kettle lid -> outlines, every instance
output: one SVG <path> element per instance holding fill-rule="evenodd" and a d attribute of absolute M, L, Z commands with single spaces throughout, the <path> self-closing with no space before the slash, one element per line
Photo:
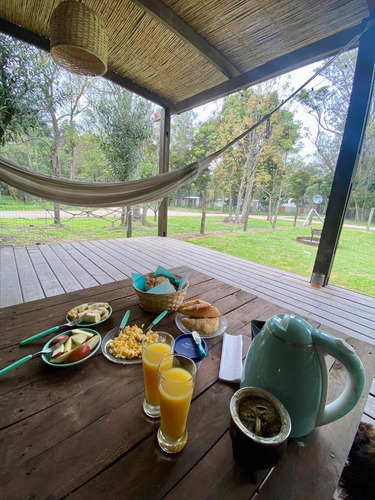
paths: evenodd
<path fill-rule="evenodd" d="M 265 327 L 273 334 L 284 341 L 302 345 L 310 345 L 313 343 L 311 334 L 312 330 L 312 326 L 306 321 L 298 316 L 287 314 L 277 314 L 272 317 L 266 322 Z"/>

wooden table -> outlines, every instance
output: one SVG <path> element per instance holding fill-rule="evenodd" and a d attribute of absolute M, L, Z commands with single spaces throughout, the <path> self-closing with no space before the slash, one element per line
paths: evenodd
<path fill-rule="evenodd" d="M 6 499 L 53 498 L 162 498 L 173 499 L 190 498 L 250 498 L 257 493 L 260 498 L 302 498 L 331 499 L 356 432 L 369 391 L 375 368 L 375 358 L 371 346 L 357 340 L 349 340 L 364 363 L 367 375 L 367 384 L 361 400 L 349 414 L 338 421 L 315 430 L 306 437 L 290 440 L 282 461 L 271 471 L 259 471 L 257 484 L 253 484 L 246 469 L 234 460 L 228 431 L 230 398 L 239 385 L 218 382 L 222 342 L 221 336 L 208 340 L 209 353 L 199 369 L 188 421 L 188 442 L 184 450 L 176 456 L 165 455 L 157 446 L 156 433 L 159 423 L 146 417 L 142 410 L 144 387 L 141 365 L 119 365 L 109 362 L 100 352 L 85 363 L 65 369 L 50 368 L 38 357 L 3 376 L 0 381 L 1 401 L 1 497 Z M 20 340 L 54 325 L 63 323 L 66 312 L 74 306 L 85 301 L 109 301 L 113 309 L 112 317 L 96 328 L 102 335 L 118 324 L 127 308 L 131 310 L 131 323 L 148 325 L 155 316 L 145 312 L 140 307 L 129 279 L 72 293 L 9 307 L 1 311 L 1 367 L 39 349 L 47 339 L 22 347 L 18 345 Z M 255 318 L 264 320 L 279 312 L 288 312 L 272 304 L 196 271 L 192 271 L 187 297 L 198 297 L 214 303 L 228 319 L 228 333 L 244 335 L 244 355 L 250 344 L 250 320 Z M 179 335 L 172 312 L 159 325 L 161 329 Z M 332 390 L 337 390 L 344 371 L 335 363 L 331 371 Z M 184 275 L 188 268 L 178 268 L 173 271 Z"/>

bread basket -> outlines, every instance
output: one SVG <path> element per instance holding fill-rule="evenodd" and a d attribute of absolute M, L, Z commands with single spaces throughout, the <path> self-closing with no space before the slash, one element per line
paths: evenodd
<path fill-rule="evenodd" d="M 183 303 L 189 284 L 189 282 L 187 282 L 182 290 L 174 292 L 175 293 L 161 294 L 148 293 L 137 289 L 133 283 L 133 287 L 138 296 L 140 305 L 143 309 L 149 312 L 153 313 L 158 314 L 166 310 L 170 312 L 176 311 L 179 306 Z M 145 275 L 146 279 L 153 277 L 153 273 Z M 177 280 L 182 277 L 178 275 L 175 275 Z"/>

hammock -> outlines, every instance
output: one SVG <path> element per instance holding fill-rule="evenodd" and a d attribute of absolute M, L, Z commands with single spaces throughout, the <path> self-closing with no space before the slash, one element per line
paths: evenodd
<path fill-rule="evenodd" d="M 167 196 L 185 184 L 191 181 L 216 158 L 271 116 L 266 114 L 261 120 L 219 150 L 200 160 L 192 163 L 176 171 L 161 174 L 144 179 L 125 182 L 107 183 L 95 183 L 72 181 L 42 174 L 23 167 L 12 161 L 0 156 L 0 180 L 18 189 L 53 202 L 82 207 L 100 207 L 129 206 L 159 200 Z"/>

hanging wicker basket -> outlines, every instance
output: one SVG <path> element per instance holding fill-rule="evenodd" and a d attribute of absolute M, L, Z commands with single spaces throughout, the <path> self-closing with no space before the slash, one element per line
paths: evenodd
<path fill-rule="evenodd" d="M 65 1 L 58 6 L 52 13 L 50 25 L 50 51 L 53 58 L 56 63 L 69 71 L 82 75 L 96 76 L 103 75 L 107 70 L 108 42 L 108 35 L 102 19 L 90 8 L 84 4 L 73 1 Z"/>

